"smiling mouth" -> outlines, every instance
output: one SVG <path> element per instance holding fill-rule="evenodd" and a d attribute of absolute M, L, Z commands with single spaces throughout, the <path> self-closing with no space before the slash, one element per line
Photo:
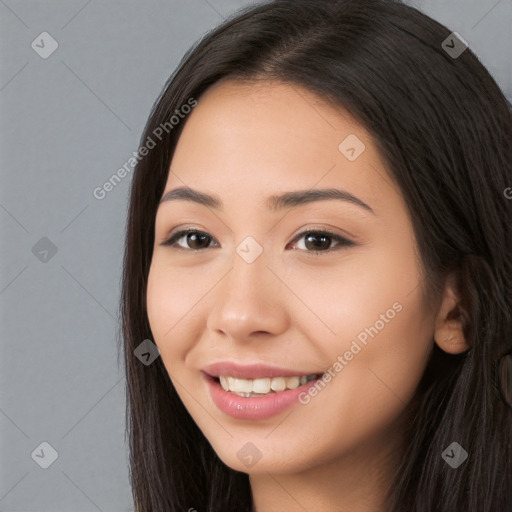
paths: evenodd
<path fill-rule="evenodd" d="M 322 374 L 311 374 L 306 376 L 275 377 L 269 378 L 244 379 L 227 376 L 214 377 L 214 379 L 224 390 L 245 398 L 254 397 L 260 397 L 285 391 L 295 389 L 312 381 L 316 380 L 322 376 Z"/>

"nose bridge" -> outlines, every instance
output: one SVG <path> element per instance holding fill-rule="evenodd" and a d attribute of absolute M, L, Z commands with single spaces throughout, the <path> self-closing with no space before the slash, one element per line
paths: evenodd
<path fill-rule="evenodd" d="M 247 235 L 235 246 L 230 261 L 230 269 L 229 273 L 226 277 L 227 283 L 225 283 L 227 290 L 231 296 L 235 296 L 238 289 L 243 296 L 247 296 L 248 291 L 253 295 L 259 295 L 265 292 L 262 288 L 264 284 L 268 287 L 270 283 L 267 282 L 270 272 L 267 267 L 270 263 L 270 256 L 271 252 L 269 248 L 263 246 L 264 242 L 261 235 L 257 239 L 253 236 Z"/>

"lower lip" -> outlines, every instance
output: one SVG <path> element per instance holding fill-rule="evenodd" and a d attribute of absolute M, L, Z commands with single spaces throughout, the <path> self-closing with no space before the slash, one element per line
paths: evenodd
<path fill-rule="evenodd" d="M 206 381 L 213 401 L 218 408 L 231 417 L 239 419 L 265 419 L 277 415 L 288 407 L 297 402 L 300 394 L 308 391 L 321 377 L 296 388 L 266 395 L 261 397 L 242 397 L 232 392 L 225 391 L 217 380 L 209 375 L 202 373 Z"/>

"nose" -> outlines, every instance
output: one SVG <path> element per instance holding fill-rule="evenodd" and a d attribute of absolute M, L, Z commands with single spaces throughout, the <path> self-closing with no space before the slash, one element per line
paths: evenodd
<path fill-rule="evenodd" d="M 241 341 L 248 340 L 256 335 L 266 334 L 276 336 L 288 329 L 290 318 L 289 306 L 291 293 L 278 276 L 278 272 L 269 266 L 269 261 L 264 251 L 260 256 L 250 263 L 235 253 L 231 261 L 232 265 L 213 291 L 211 299 L 212 307 L 208 315 L 207 328 L 211 331 L 235 341 Z"/>

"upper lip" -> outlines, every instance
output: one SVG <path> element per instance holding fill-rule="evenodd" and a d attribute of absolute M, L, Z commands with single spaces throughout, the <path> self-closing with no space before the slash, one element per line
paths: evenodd
<path fill-rule="evenodd" d="M 263 378 L 300 376 L 315 375 L 322 372 L 306 372 L 298 370 L 292 370 L 264 364 L 254 364 L 242 365 L 232 362 L 226 361 L 222 361 L 205 366 L 201 371 L 213 377 L 227 376 L 250 379 Z"/>

